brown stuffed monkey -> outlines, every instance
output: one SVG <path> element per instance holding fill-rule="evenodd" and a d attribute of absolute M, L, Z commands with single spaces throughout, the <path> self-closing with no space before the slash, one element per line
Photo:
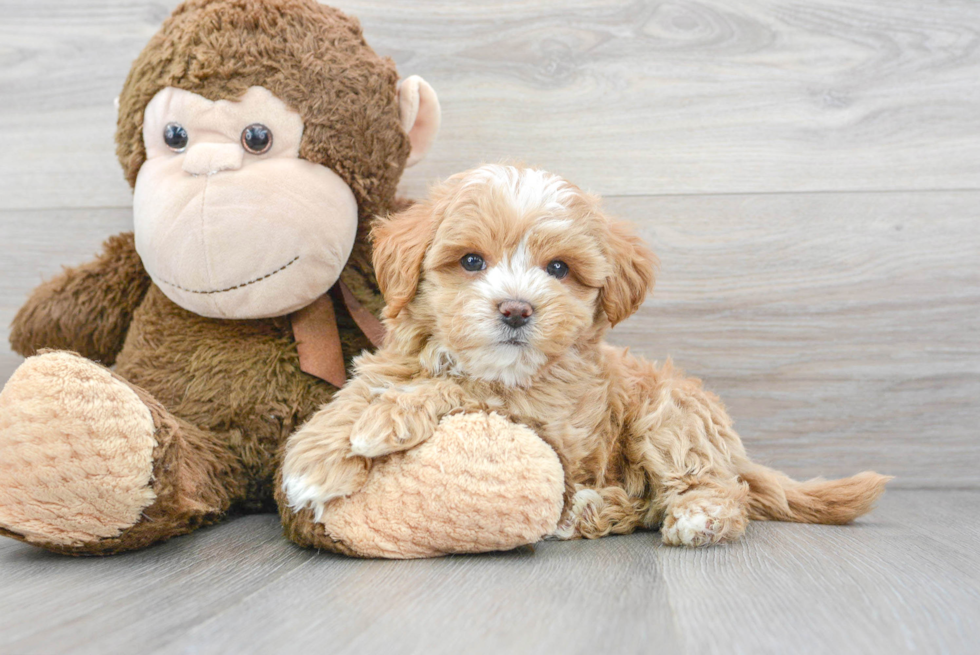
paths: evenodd
<path fill-rule="evenodd" d="M 134 192 L 134 232 L 110 238 L 97 260 L 65 271 L 36 290 L 14 320 L 10 343 L 27 358 L 0 393 L 0 533 L 55 551 L 72 554 L 104 554 L 142 547 L 213 522 L 232 512 L 272 509 L 278 448 L 291 433 L 343 383 L 350 358 L 380 340 L 380 300 L 367 238 L 371 217 L 397 209 L 396 186 L 404 167 L 423 156 L 439 127 L 439 105 L 433 89 L 416 76 L 399 83 L 395 66 L 366 45 L 357 21 L 310 0 L 192 0 L 178 7 L 135 61 L 119 99 L 117 154 Z M 328 531 L 311 516 L 284 511 L 288 534 L 302 544 L 357 554 L 380 554 L 345 538 L 345 529 L 362 535 L 365 511 Z M 393 462 L 379 492 L 386 504 L 399 480 L 419 478 L 410 468 Z"/>

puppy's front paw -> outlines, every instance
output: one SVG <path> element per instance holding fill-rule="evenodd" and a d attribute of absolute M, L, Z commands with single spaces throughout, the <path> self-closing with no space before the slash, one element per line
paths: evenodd
<path fill-rule="evenodd" d="M 424 397 L 406 393 L 389 395 L 381 398 L 372 403 L 353 426 L 350 439 L 351 451 L 355 454 L 363 457 L 372 458 L 410 449 L 429 438 L 434 432 L 438 424 L 438 417 L 433 409 L 427 405 Z"/>
<path fill-rule="evenodd" d="M 728 501 L 701 498 L 696 500 L 675 502 L 667 511 L 661 527 L 661 536 L 664 543 L 671 546 L 699 547 L 737 539 L 744 531 L 747 519 L 738 506 Z"/>
<path fill-rule="evenodd" d="M 361 489 L 367 481 L 370 463 L 361 457 L 350 457 L 337 460 L 327 468 L 314 468 L 310 470 L 293 472 L 284 469 L 283 482 L 282 486 L 289 506 L 297 511 L 309 506 L 314 510 L 315 520 L 319 521 L 327 504 L 336 499 L 348 496 Z"/>

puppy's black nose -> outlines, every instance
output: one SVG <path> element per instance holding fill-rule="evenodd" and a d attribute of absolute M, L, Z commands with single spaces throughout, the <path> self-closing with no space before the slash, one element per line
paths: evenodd
<path fill-rule="evenodd" d="M 529 303 L 522 301 L 508 300 L 501 303 L 498 308 L 502 316 L 502 321 L 512 328 L 518 328 L 528 323 L 533 312 L 533 308 Z"/>

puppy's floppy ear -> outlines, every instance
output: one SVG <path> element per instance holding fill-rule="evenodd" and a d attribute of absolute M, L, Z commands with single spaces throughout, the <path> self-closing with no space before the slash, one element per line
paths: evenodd
<path fill-rule="evenodd" d="M 613 326 L 629 317 L 639 309 L 647 295 L 653 288 L 656 269 L 659 265 L 657 258 L 635 234 L 628 223 L 616 220 L 608 220 L 606 242 L 607 254 L 612 264 L 612 271 L 600 292 L 600 302 L 608 319 Z"/>
<path fill-rule="evenodd" d="M 399 213 L 375 220 L 371 233 L 373 244 L 373 264 L 380 289 L 386 301 L 385 316 L 393 319 L 414 298 L 421 274 L 422 263 L 426 252 L 434 237 L 435 223 L 431 205 L 420 202 Z"/>

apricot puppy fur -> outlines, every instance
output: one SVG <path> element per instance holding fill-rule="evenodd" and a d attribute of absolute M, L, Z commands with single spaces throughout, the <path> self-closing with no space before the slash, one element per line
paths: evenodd
<path fill-rule="evenodd" d="M 868 471 L 842 480 L 798 482 L 749 460 L 720 400 L 670 364 L 656 365 L 602 342 L 607 329 L 636 312 L 653 285 L 656 259 L 626 224 L 603 215 L 599 200 L 556 175 L 530 168 L 488 165 L 454 176 L 434 189 L 428 200 L 376 223 L 374 264 L 386 303 L 387 341 L 381 350 L 356 359 L 356 376 L 290 440 L 286 447 L 283 487 L 294 510 L 313 506 L 318 518 L 326 504 L 361 488 L 374 458 L 413 447 L 429 437 L 446 414 L 490 410 L 530 427 L 557 450 L 574 491 L 555 537 L 594 537 L 659 526 L 666 545 L 700 546 L 738 538 L 750 519 L 842 524 L 868 511 L 889 478 Z"/>

